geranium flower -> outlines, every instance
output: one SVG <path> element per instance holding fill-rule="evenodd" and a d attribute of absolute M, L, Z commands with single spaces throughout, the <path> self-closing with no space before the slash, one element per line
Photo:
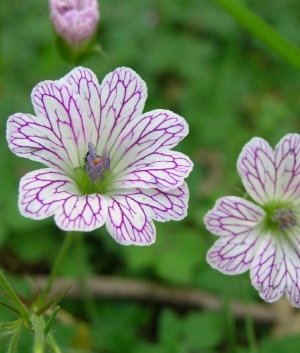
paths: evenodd
<path fill-rule="evenodd" d="M 212 210 L 208 212 L 204 219 L 207 229 L 214 234 L 220 237 L 208 252 L 207 261 L 214 268 L 226 274 L 233 275 L 242 273 L 250 269 L 251 284 L 258 290 L 261 297 L 268 302 L 273 302 L 280 298 L 285 292 L 292 306 L 300 307 L 300 160 L 300 134 L 288 134 L 279 142 L 274 151 L 264 139 L 254 138 L 244 146 L 237 163 L 237 167 L 246 191 L 256 204 L 243 198 L 230 196 L 219 199 Z"/>
<path fill-rule="evenodd" d="M 171 149 L 188 134 L 188 126 L 184 119 L 171 111 L 158 109 L 142 114 L 147 92 L 146 84 L 135 72 L 128 68 L 119 68 L 106 76 L 100 86 L 94 73 L 87 68 L 78 67 L 58 81 L 44 81 L 37 85 L 32 91 L 32 101 L 36 116 L 20 113 L 10 116 L 7 125 L 7 137 L 10 148 L 16 155 L 43 163 L 47 168 L 30 172 L 21 179 L 19 190 L 19 209 L 23 216 L 38 220 L 54 215 L 55 222 L 61 229 L 69 231 L 91 231 L 104 225 L 115 240 L 124 245 L 149 245 L 155 241 L 155 228 L 153 221 L 181 220 L 186 216 L 189 193 L 185 180 L 192 168 L 192 163 L 188 157 Z"/>

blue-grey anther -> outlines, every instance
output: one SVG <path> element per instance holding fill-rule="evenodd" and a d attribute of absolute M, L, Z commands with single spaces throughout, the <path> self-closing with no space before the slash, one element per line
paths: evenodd
<path fill-rule="evenodd" d="M 106 148 L 104 150 L 101 157 L 99 154 L 98 156 L 95 145 L 91 142 L 89 142 L 88 145 L 88 151 L 86 156 L 85 159 L 86 164 L 84 165 L 84 169 L 85 171 L 89 176 L 92 182 L 95 183 L 104 179 L 104 171 L 109 171 L 110 169 L 110 159 L 109 154 Z"/>
<path fill-rule="evenodd" d="M 272 219 L 274 222 L 278 222 L 278 226 L 280 230 L 283 230 L 291 228 L 296 225 L 297 225 L 297 219 L 295 215 L 291 209 L 289 209 L 279 208 L 274 211 Z"/>

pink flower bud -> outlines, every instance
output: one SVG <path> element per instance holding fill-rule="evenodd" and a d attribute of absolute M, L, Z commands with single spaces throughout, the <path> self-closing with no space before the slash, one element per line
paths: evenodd
<path fill-rule="evenodd" d="M 60 36 L 74 49 L 86 44 L 90 40 L 96 29 L 100 16 L 99 8 L 97 0 L 50 0 L 50 11 L 51 17 L 56 33 Z"/>

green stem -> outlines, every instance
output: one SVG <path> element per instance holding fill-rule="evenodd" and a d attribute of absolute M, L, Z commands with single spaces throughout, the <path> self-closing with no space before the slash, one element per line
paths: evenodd
<path fill-rule="evenodd" d="M 254 322 L 251 315 L 249 310 L 251 302 L 251 299 L 249 295 L 249 288 L 247 282 L 243 281 L 241 282 L 242 286 L 241 291 L 243 295 L 245 306 L 246 307 L 245 324 L 246 334 L 248 342 L 249 348 L 249 352 L 252 353 L 258 353 L 257 345 L 256 341 L 254 325 Z"/>
<path fill-rule="evenodd" d="M 236 353 L 237 349 L 237 344 L 236 333 L 235 322 L 230 306 L 230 300 L 227 296 L 224 302 L 224 310 L 225 310 L 224 314 L 226 322 L 225 324 L 226 326 L 226 339 L 228 343 L 228 351 L 231 353 Z"/>
<path fill-rule="evenodd" d="M 11 300 L 14 304 L 19 313 L 26 323 L 29 323 L 29 313 L 27 309 L 21 301 L 17 295 L 14 291 L 9 283 L 6 279 L 3 273 L 4 272 L 0 270 L 0 283 L 7 294 L 10 298 Z"/>
<path fill-rule="evenodd" d="M 54 353 L 62 353 L 58 345 L 57 344 L 53 335 L 51 332 L 48 332 L 47 334 L 46 332 L 47 344 L 51 348 Z M 44 326 L 46 326 L 46 323 L 44 318 L 42 315 L 39 317 Z M 44 335 L 45 333 L 45 327 L 44 329 Z"/>
<path fill-rule="evenodd" d="M 47 336 L 48 343 L 49 345 L 52 349 L 54 353 L 62 353 L 53 336 L 52 333 L 49 333 Z"/>
<path fill-rule="evenodd" d="M 35 305 L 37 308 L 43 303 L 46 298 L 57 275 L 65 256 L 71 245 L 75 236 L 75 232 L 69 232 L 65 237 L 64 242 L 56 259 L 53 267 L 46 284 L 43 290 L 40 294 L 35 303 Z"/>
<path fill-rule="evenodd" d="M 249 352 L 252 353 L 256 353 L 258 352 L 257 347 L 255 335 L 254 325 L 253 320 L 250 314 L 249 309 L 249 303 L 247 303 L 247 310 L 245 319 L 246 331 L 249 347 Z"/>
<path fill-rule="evenodd" d="M 13 335 L 12 336 L 7 352 L 8 353 L 15 353 L 16 351 L 18 341 L 20 334 L 22 330 L 23 324 L 24 323 L 20 320 L 18 324 L 17 324 Z"/>
<path fill-rule="evenodd" d="M 258 38 L 262 41 L 270 48 L 280 56 L 280 57 L 300 71 L 300 51 L 297 47 L 287 40 L 278 32 L 238 1 L 234 0 L 213 0 L 221 6 L 229 13 L 248 31 L 253 35 Z"/>
<path fill-rule="evenodd" d="M 31 315 L 31 320 L 34 330 L 35 337 L 34 342 L 33 352 L 36 353 L 43 353 L 45 348 L 45 341 L 44 328 L 40 319 L 34 314 Z"/>
<path fill-rule="evenodd" d="M 78 262 L 77 265 L 77 273 L 81 286 L 84 297 L 84 301 L 85 307 L 88 317 L 92 320 L 94 317 L 95 309 L 93 300 L 89 289 L 87 283 L 87 279 L 89 272 L 88 264 L 87 253 L 83 239 L 82 234 L 79 234 L 79 235 L 76 240 L 76 250 Z"/>

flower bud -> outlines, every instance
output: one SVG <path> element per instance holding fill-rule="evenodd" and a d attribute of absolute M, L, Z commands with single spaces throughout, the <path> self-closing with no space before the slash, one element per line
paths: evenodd
<path fill-rule="evenodd" d="M 50 0 L 50 14 L 53 25 L 58 37 L 60 48 L 64 51 L 72 51 L 71 55 L 64 53 L 64 56 L 77 57 L 84 52 L 90 43 L 97 26 L 100 16 L 99 8 L 97 0 Z"/>

